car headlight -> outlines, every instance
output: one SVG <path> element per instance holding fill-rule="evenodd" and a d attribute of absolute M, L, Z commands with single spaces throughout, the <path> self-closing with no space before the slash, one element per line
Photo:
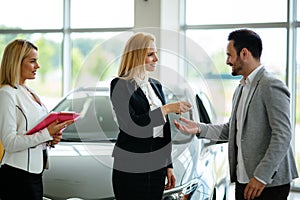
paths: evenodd
<path fill-rule="evenodd" d="M 198 187 L 198 183 L 197 179 L 194 179 L 181 186 L 173 188 L 174 189 L 167 190 L 165 191 L 163 196 L 163 200 L 186 200 L 190 199 L 190 198 L 194 192 L 197 188 Z"/>

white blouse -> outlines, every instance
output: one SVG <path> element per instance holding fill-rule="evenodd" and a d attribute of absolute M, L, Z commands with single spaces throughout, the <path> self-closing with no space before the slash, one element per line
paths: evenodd
<path fill-rule="evenodd" d="M 151 111 L 158 108 L 162 106 L 162 102 L 161 101 L 156 94 L 147 78 L 144 79 L 146 80 L 142 80 L 137 78 L 135 80 L 142 90 L 147 98 L 148 101 L 150 106 Z M 163 126 L 165 125 L 159 125 L 161 126 L 153 127 L 153 137 L 163 137 Z M 166 123 L 166 120 L 165 121 Z"/>

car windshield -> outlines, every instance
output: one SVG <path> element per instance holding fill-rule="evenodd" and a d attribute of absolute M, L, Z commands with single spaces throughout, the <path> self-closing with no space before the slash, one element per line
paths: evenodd
<path fill-rule="evenodd" d="M 73 124 L 69 126 L 64 130 L 63 135 L 63 141 L 103 141 L 115 141 L 118 133 L 119 132 L 117 123 L 115 119 L 109 97 L 109 91 L 98 91 L 93 90 L 89 91 L 79 91 L 75 92 L 68 96 L 59 103 L 52 111 L 74 111 L 80 113 L 80 118 Z"/>
<path fill-rule="evenodd" d="M 62 141 L 79 142 L 81 141 L 86 142 L 115 142 L 119 132 L 117 121 L 110 101 L 109 92 L 109 88 L 95 88 L 77 89 L 61 101 L 52 111 L 74 111 L 80 113 L 80 118 L 73 124 L 64 129 Z M 197 106 L 192 107 L 192 111 L 180 114 L 187 119 L 193 119 L 194 114 L 198 113 L 200 116 L 200 121 L 208 123 L 210 122 L 209 115 L 212 113 L 207 113 L 205 108 L 201 100 L 202 98 L 197 95 L 196 102 L 192 103 Z M 177 121 L 180 115 L 172 113 L 168 115 L 169 121 L 170 119 L 172 142 L 175 143 L 184 143 L 188 142 L 193 138 L 192 135 L 182 134 L 175 126 L 172 122 L 175 118 Z M 172 90 L 177 92 L 175 93 L 164 88 L 166 102 L 168 103 L 181 100 L 185 100 L 192 102 L 194 97 L 193 93 L 179 93 L 178 90 Z"/>

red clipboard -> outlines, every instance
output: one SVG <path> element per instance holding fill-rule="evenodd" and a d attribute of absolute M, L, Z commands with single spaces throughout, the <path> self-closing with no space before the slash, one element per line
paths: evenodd
<path fill-rule="evenodd" d="M 26 133 L 26 135 L 30 135 L 39 131 L 45 128 L 50 124 L 57 120 L 60 122 L 69 121 L 67 120 L 72 120 L 76 121 L 80 116 L 80 114 L 75 112 L 66 111 L 63 111 L 59 112 L 51 112 L 36 125 L 30 130 Z"/>

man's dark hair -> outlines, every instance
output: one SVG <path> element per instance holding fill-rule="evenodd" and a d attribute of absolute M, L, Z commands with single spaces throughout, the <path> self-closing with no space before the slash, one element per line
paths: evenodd
<path fill-rule="evenodd" d="M 234 42 L 234 47 L 236 50 L 238 55 L 239 55 L 242 49 L 245 48 L 249 50 L 252 54 L 254 58 L 259 59 L 260 59 L 262 52 L 262 41 L 259 35 L 253 31 L 252 30 L 244 29 L 239 29 L 241 30 L 237 30 L 230 33 L 228 37 L 228 41 L 233 40 Z"/>

